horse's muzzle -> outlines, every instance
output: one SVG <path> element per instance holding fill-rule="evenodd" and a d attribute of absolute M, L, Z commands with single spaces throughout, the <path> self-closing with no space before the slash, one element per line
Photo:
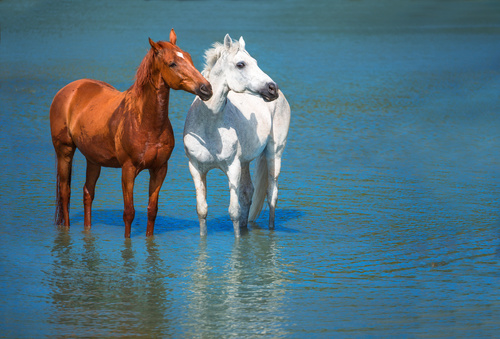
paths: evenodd
<path fill-rule="evenodd" d="M 203 84 L 197 89 L 196 93 L 203 101 L 207 101 L 208 100 L 212 97 L 213 93 L 211 85 L 209 83 L 208 86 L 204 84 Z"/>
<path fill-rule="evenodd" d="M 271 101 L 276 100 L 279 96 L 279 89 L 277 84 L 273 82 L 268 82 L 265 86 L 260 92 L 261 96 L 263 97 L 265 101 Z"/>

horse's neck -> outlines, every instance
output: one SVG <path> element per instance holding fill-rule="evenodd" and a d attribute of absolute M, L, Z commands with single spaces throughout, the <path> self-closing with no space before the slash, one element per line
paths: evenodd
<path fill-rule="evenodd" d="M 225 80 L 225 79 L 215 76 L 211 76 L 207 79 L 211 84 L 213 89 L 213 93 L 212 97 L 208 100 L 204 102 L 207 113 L 211 113 L 213 115 L 220 115 L 224 109 L 227 101 L 228 91 L 229 93 L 229 88 Z"/>
<path fill-rule="evenodd" d="M 137 109 L 137 118 L 140 123 L 144 125 L 150 125 L 150 128 L 158 128 L 162 129 L 164 124 L 168 122 L 168 115 L 169 95 L 170 89 L 159 76 L 156 79 L 150 82 L 143 84 L 139 91 L 132 91 L 136 95 Z"/>

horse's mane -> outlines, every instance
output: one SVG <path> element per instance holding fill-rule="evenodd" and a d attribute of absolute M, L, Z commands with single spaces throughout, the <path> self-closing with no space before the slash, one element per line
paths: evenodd
<path fill-rule="evenodd" d="M 153 49 L 150 49 L 143 59 L 137 70 L 135 83 L 134 90 L 138 96 L 142 93 L 144 86 L 148 83 L 152 83 L 153 79 L 152 78 L 152 69 L 151 64 L 154 60 L 154 54 Z"/>
<path fill-rule="evenodd" d="M 205 66 L 202 72 L 201 72 L 204 77 L 208 77 L 213 67 L 217 61 L 222 55 L 223 53 L 227 51 L 225 45 L 221 43 L 217 42 L 211 46 L 213 47 L 205 51 Z M 239 41 L 233 41 L 229 53 L 237 52 L 240 47 Z"/>

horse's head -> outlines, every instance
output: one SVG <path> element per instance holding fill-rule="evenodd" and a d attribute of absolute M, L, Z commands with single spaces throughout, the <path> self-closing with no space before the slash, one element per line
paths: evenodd
<path fill-rule="evenodd" d="M 177 38 L 173 28 L 170 33 L 170 42 L 161 41 L 157 42 L 149 39 L 149 41 L 155 57 L 156 67 L 158 68 L 164 82 L 171 88 L 175 90 L 183 90 L 197 95 L 203 100 L 207 100 L 211 98 L 212 94 L 212 88 L 210 84 L 194 66 L 190 54 L 180 49 L 176 44 Z"/>
<path fill-rule="evenodd" d="M 228 34 L 225 37 L 223 46 L 219 45 L 220 55 L 218 61 L 214 64 L 211 72 L 215 72 L 220 74 L 224 74 L 225 80 L 230 90 L 240 93 L 246 92 L 247 93 L 257 94 L 263 97 L 267 101 L 272 101 L 278 98 L 278 85 L 265 73 L 258 67 L 257 62 L 245 49 L 245 42 L 241 36 L 238 42 L 234 42 Z"/>

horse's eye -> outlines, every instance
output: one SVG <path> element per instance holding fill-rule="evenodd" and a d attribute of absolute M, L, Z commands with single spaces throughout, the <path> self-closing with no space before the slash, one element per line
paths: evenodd
<path fill-rule="evenodd" d="M 170 66 L 172 68 L 177 66 L 178 65 L 174 62 L 172 62 L 169 64 L 169 68 Z"/>
<path fill-rule="evenodd" d="M 237 68 L 241 69 L 245 67 L 247 65 L 243 62 L 239 62 L 236 64 Z"/>

